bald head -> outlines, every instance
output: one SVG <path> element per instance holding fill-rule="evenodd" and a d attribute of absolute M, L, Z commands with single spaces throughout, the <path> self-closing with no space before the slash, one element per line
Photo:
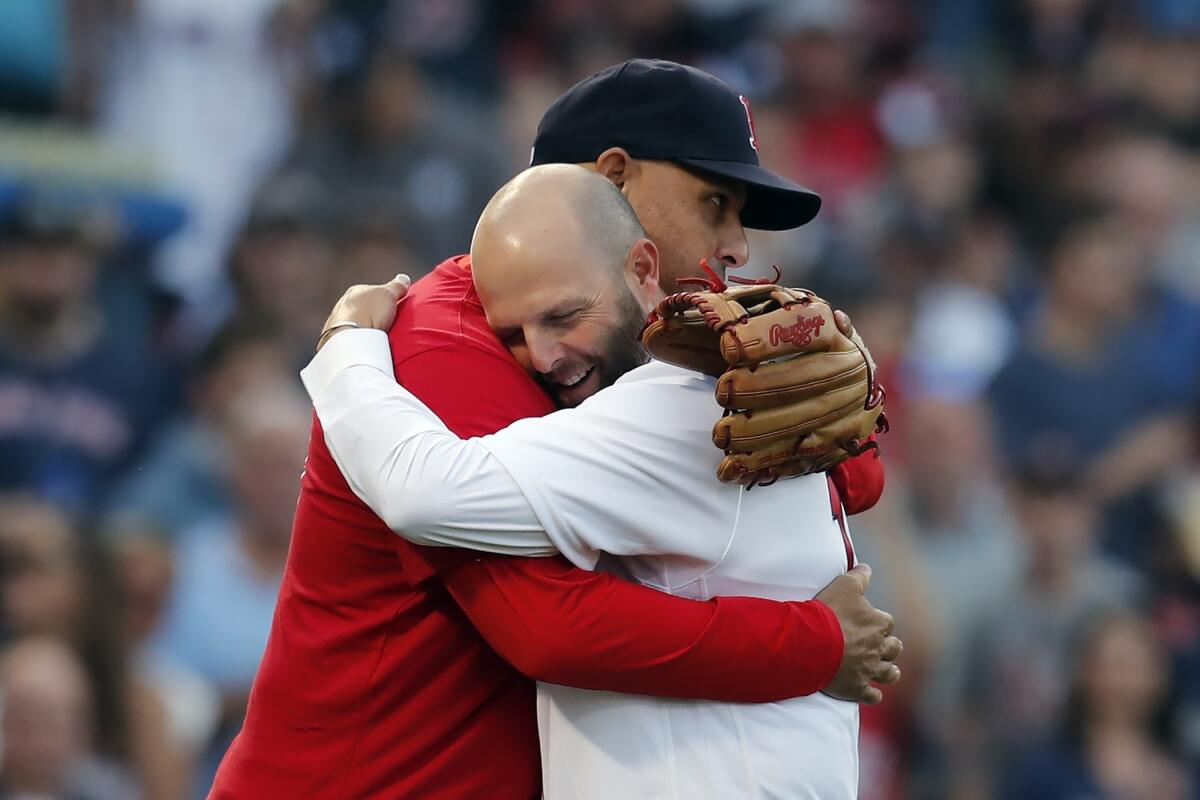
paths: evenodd
<path fill-rule="evenodd" d="M 623 266 L 630 250 L 645 234 L 632 207 L 613 183 L 596 173 L 573 164 L 549 164 L 530 168 L 516 176 L 498 191 L 485 208 L 477 225 L 472 245 L 473 260 L 478 264 L 481 256 L 485 266 L 498 251 L 507 250 L 509 255 L 561 257 L 586 251 L 597 258 L 601 264 L 617 272 Z"/>
<path fill-rule="evenodd" d="M 539 374 L 563 405 L 574 405 L 642 362 L 645 356 L 637 336 L 646 313 L 661 297 L 658 249 L 646 236 L 631 206 L 614 184 L 602 176 L 577 165 L 554 164 L 534 167 L 518 175 L 497 193 L 480 217 L 471 249 L 473 279 L 491 326 L 526 369 Z"/>

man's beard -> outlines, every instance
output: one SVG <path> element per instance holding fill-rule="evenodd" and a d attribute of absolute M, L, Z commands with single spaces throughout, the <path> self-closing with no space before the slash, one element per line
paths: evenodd
<path fill-rule="evenodd" d="M 641 342 L 640 335 L 645 323 L 646 316 L 630 290 L 623 285 L 618 304 L 618 323 L 610 332 L 597 367 L 602 388 L 610 385 L 623 375 L 648 361 L 648 356 Z"/>
<path fill-rule="evenodd" d="M 645 315 L 632 293 L 622 281 L 619 291 L 617 322 L 609 331 L 601 351 L 596 357 L 594 366 L 601 389 L 611 385 L 624 374 L 646 363 L 649 359 L 641 343 L 640 335 L 645 323 Z M 542 381 L 545 387 L 554 398 L 558 407 L 567 407 L 553 386 Z"/>

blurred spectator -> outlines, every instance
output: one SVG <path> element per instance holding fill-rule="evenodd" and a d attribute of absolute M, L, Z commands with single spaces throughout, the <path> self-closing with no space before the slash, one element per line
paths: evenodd
<path fill-rule="evenodd" d="M 194 672 L 158 657 L 150 643 L 162 619 L 174 581 L 174 558 L 165 534 L 137 516 L 123 516 L 109 520 L 105 527 L 106 555 L 113 565 L 113 580 L 121 616 L 122 629 L 116 632 L 140 702 L 139 716 L 151 718 L 152 725 L 141 724 L 141 734 L 157 736 L 157 742 L 143 741 L 138 751 L 143 757 L 138 762 L 146 797 L 178 798 L 185 795 L 197 762 L 214 735 L 220 712 L 220 697 L 215 688 Z"/>
<path fill-rule="evenodd" d="M 108 84 L 103 98 L 102 127 L 111 139 L 151 155 L 172 190 L 184 199 L 192 212 L 188 226 L 160 254 L 158 276 L 163 285 L 197 303 L 210 302 L 220 281 L 225 256 L 257 182 L 274 167 L 289 143 L 292 118 L 288 60 L 296 55 L 278 46 L 286 38 L 274 36 L 275 24 L 293 19 L 279 12 L 290 4 L 282 0 L 135 0 L 130 17 L 112 44 Z"/>
<path fill-rule="evenodd" d="M 36 634 L 50 635 L 76 642 L 87 602 L 88 580 L 81 567 L 80 541 L 72 522 L 54 506 L 21 495 L 0 495 L 0 557 L 3 568 L 0 578 L 0 623 L 5 636 Z"/>
<path fill-rule="evenodd" d="M 125 774 L 96 757 L 92 750 L 93 721 L 86 675 L 79 660 L 67 645 L 51 637 L 33 637 L 13 642 L 0 651 L 0 716 L 0 797 L 11 800 L 37 797 L 49 800 L 127 800 L 138 796 L 138 791 Z"/>
<path fill-rule="evenodd" d="M 1077 472 L 1068 465 L 1039 462 L 1025 466 L 1015 482 L 1015 503 L 1026 545 L 1022 573 L 1014 580 L 997 582 L 1000 593 L 975 621 L 970 634 L 968 654 L 960 661 L 961 677 L 957 683 L 965 725 L 957 730 L 952 747 L 958 766 L 979 766 L 976 758 L 1003 758 L 1016 747 L 1052 730 L 1067 698 L 1067 667 L 1072 634 L 1082 622 L 1100 611 L 1131 608 L 1144 601 L 1144 586 L 1135 574 L 1100 555 L 1095 546 L 1099 522 L 1097 505 L 1081 492 Z"/>
<path fill-rule="evenodd" d="M 913 537 L 919 573 L 928 577 L 927 593 L 938 647 L 928 666 L 929 676 L 920 699 L 920 713 L 929 735 L 938 738 L 953 738 L 946 726 L 959 700 L 954 687 L 976 624 L 997 602 L 1001 587 L 1014 582 L 1021 558 L 1013 517 L 997 480 L 995 460 L 986 413 L 978 402 L 967 399 L 918 395 L 908 401 L 902 429 L 907 440 L 905 482 L 890 481 L 891 502 L 899 504 L 898 524 L 916 532 Z M 886 529 L 874 535 L 877 540 L 889 535 Z M 880 573 L 888 572 L 888 564 L 880 563 Z"/>
<path fill-rule="evenodd" d="M 24 488 L 80 511 L 90 508 L 130 460 L 164 410 L 163 365 L 149 331 L 138 317 L 112 314 L 101 301 L 102 257 L 117 237 L 111 210 L 87 192 L 46 189 L 28 193 L 0 229 L 0 489 Z"/>
<path fill-rule="evenodd" d="M 1193 468 L 1188 474 L 1179 477 L 1166 494 L 1166 523 L 1171 533 L 1156 560 L 1156 588 L 1152 618 L 1158 636 L 1170 658 L 1175 694 L 1167 700 L 1173 705 L 1178 722 L 1176 731 L 1179 750 L 1189 763 L 1200 764 L 1200 472 Z"/>
<path fill-rule="evenodd" d="M 188 769 L 178 748 L 164 736 L 165 726 L 162 703 L 139 676 L 131 671 L 118 626 L 122 619 L 102 553 L 88 549 L 66 518 L 51 506 L 29 498 L 0 497 L 0 564 L 4 565 L 0 585 L 0 620 L 5 637 L 50 636 L 74 648 L 87 674 L 88 707 L 94 730 L 89 736 L 92 748 L 114 764 L 120 764 L 138 784 L 145 800 L 167 800 L 177 797 Z"/>
<path fill-rule="evenodd" d="M 1145 251 L 1150 267 L 1168 288 L 1175 287 L 1192 300 L 1192 304 L 1172 298 L 1168 292 L 1159 297 L 1160 304 L 1180 307 L 1175 312 L 1181 324 L 1191 326 L 1181 331 L 1183 342 L 1200 349 L 1196 308 L 1186 307 L 1200 301 L 1200 187 L 1195 186 L 1196 173 L 1191 168 L 1184 152 L 1164 138 L 1151 135 L 1126 134 L 1115 136 L 1098 147 L 1084 189 L 1093 201 L 1112 207 L 1127 231 Z"/>
<path fill-rule="evenodd" d="M 439 89 L 467 95 L 476 100 L 491 101 L 503 90 L 503 74 L 494 69 L 503 45 L 501 37 L 512 30 L 535 4 L 534 0 L 508 0 L 498 3 L 481 0 L 443 0 L 434 4 L 423 0 L 332 0 L 317 31 L 316 44 L 322 66 L 335 86 L 343 80 L 352 80 L 380 47 L 404 53 L 418 63 L 430 79 L 437 81 Z"/>
<path fill-rule="evenodd" d="M 328 191 L 352 208 L 376 206 L 393 210 L 404 226 L 400 232 L 427 270 L 450 255 L 468 251 L 477 216 L 493 193 L 515 170 L 502 157 L 503 149 L 497 146 L 503 135 L 480 110 L 455 104 L 448 96 L 433 94 L 414 62 L 393 51 L 379 51 L 353 97 L 348 126 L 326 126 L 301 141 L 290 163 L 318 177 Z"/>
<path fill-rule="evenodd" d="M 263 388 L 297 380 L 292 368 L 294 354 L 282 345 L 273 328 L 264 322 L 241 318 L 230 323 L 212 339 L 193 370 L 188 391 L 188 405 L 154 440 L 136 471 L 113 492 L 108 513 L 133 513 L 144 517 L 176 537 L 211 517 L 230 513 L 230 491 L 226 481 L 225 452 L 220 430 L 237 399 Z"/>
<path fill-rule="evenodd" d="M 178 553 L 176 582 L 152 647 L 165 664 L 183 666 L 217 687 L 222 697 L 221 736 L 200 770 L 201 781 L 210 780 L 221 755 L 244 715 L 249 689 L 266 643 L 287 552 L 312 413 L 298 390 L 288 384 L 251 391 L 235 400 L 223 427 L 228 449 L 226 465 L 234 502 L 232 516 L 212 520 L 186 536 Z"/>
<path fill-rule="evenodd" d="M 1134 493 L 1169 474 L 1190 452 L 1189 428 L 1182 413 L 1195 399 L 1195 373 L 1178 365 L 1197 362 L 1186 325 L 1182 331 L 1176 322 L 1180 316 L 1171 302 L 1158 303 L 1141 250 L 1115 219 L 1106 219 L 1069 228 L 1051 255 L 1049 282 L 1044 301 L 1023 324 L 1025 335 L 1012 360 L 1002 370 L 991 389 L 1001 440 L 1009 457 L 1018 461 L 1039 458 L 1079 464 L 1086 474 L 1086 487 L 1106 502 L 1129 499 Z M 1136 510 L 1127 506 L 1116 516 L 1110 514 L 1108 545 L 1135 563 L 1142 563 L 1145 550 L 1138 542 Z M 1162 359 L 1161 352 L 1178 347 L 1175 357 Z"/>
<path fill-rule="evenodd" d="M 1009 58 L 1066 68 L 1080 67 L 1090 53 L 1103 20 L 1105 4 L 1102 0 L 1021 0 L 1020 2 L 997 4 L 995 23 L 998 49 Z"/>
<path fill-rule="evenodd" d="M 931 588 L 943 631 L 954 631 L 969 623 L 994 599 L 994 588 L 1016 572 L 1019 553 L 1011 514 L 996 479 L 992 441 L 985 411 L 978 403 L 969 400 L 920 395 L 908 402 L 904 434 L 911 444 L 906 448 L 908 504 L 918 534 L 916 547 L 927 574 L 938 576 Z M 989 581 L 978 581 L 973 573 L 978 564 L 988 564 Z"/>
<path fill-rule="evenodd" d="M 1001 796 L 1015 800 L 1057 800 L 1085 796 L 1179 800 L 1195 797 L 1198 776 L 1194 765 L 1190 775 L 1175 758 L 1170 737 L 1166 663 L 1163 652 L 1143 618 L 1117 614 L 1095 620 L 1075 653 L 1073 678 L 1060 738 L 1024 757 L 1006 777 L 1007 790 Z"/>
<path fill-rule="evenodd" d="M 231 260 L 231 275 L 235 289 L 238 313 L 276 331 L 282 344 L 297 364 L 303 364 L 310 353 L 332 301 L 339 293 L 335 284 L 334 216 L 326 187 L 315 175 L 298 170 L 289 170 L 274 176 L 259 192 L 240 237 L 234 247 Z"/>
<path fill-rule="evenodd" d="M 364 211 L 362 215 L 343 224 L 340 238 L 336 272 L 334 277 L 335 285 L 341 287 L 359 283 L 383 283 L 402 272 L 411 276 L 425 271 L 429 268 L 417 261 L 410 250 L 407 242 L 400 234 L 401 226 L 380 216 Z"/>
<path fill-rule="evenodd" d="M 864 55 L 856 38 L 856 4 L 823 0 L 779 4 L 767 22 L 784 61 L 782 98 L 790 112 L 790 130 L 783 143 L 793 166 L 788 173 L 803 177 L 804 184 L 823 194 L 825 214 L 837 216 L 844 201 L 864 191 L 879 179 L 885 156 L 884 143 L 874 117 L 870 87 L 864 84 Z"/>
<path fill-rule="evenodd" d="M 894 82 L 880 97 L 875 112 L 879 125 L 891 148 L 892 158 L 891 181 L 878 193 L 885 203 L 874 222 L 921 242 L 935 254 L 941 254 L 949 247 L 960 225 L 967 220 L 980 189 L 981 169 L 978 155 L 956 116 L 955 103 L 960 101 L 947 90 L 918 80 Z"/>

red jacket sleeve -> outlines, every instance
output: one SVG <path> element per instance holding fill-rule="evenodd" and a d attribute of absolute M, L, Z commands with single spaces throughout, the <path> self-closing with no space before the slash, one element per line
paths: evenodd
<path fill-rule="evenodd" d="M 494 650 L 529 678 L 556 684 L 629 693 L 738 702 L 769 702 L 814 693 L 829 683 L 841 663 L 844 639 L 835 614 L 820 601 L 782 602 L 746 597 L 723 597 L 704 602 L 677 597 L 637 585 L 607 573 L 581 571 L 562 558 L 513 558 L 486 556 L 443 573 L 444 584 Z"/>
<path fill-rule="evenodd" d="M 885 478 L 884 466 L 877 449 L 873 449 L 844 461 L 831 472 L 831 476 L 847 514 L 857 514 L 870 509 L 878 502 L 884 490 Z M 868 441 L 876 441 L 873 434 Z"/>
<path fill-rule="evenodd" d="M 844 642 L 835 614 L 820 602 L 786 603 L 750 598 L 719 598 L 705 603 L 671 596 L 607 574 L 580 570 L 561 558 L 482 557 L 474 552 L 439 548 L 417 548 L 492 647 L 522 673 L 539 680 L 584 688 L 729 701 L 770 701 L 817 692 L 831 680 L 841 662 Z M 397 377 L 456 433 L 463 437 L 495 432 L 519 418 L 543 415 L 552 409 L 547 398 L 515 361 L 465 344 L 428 351 L 396 365 Z"/>

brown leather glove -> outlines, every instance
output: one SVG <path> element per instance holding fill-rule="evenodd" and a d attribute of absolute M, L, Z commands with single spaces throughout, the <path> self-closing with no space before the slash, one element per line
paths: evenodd
<path fill-rule="evenodd" d="M 767 485 L 780 477 L 825 471 L 875 443 L 866 441 L 872 433 L 886 430 L 882 389 L 875 380 L 875 368 L 868 351 L 843 313 L 837 315 L 826 301 L 809 291 L 768 284 L 675 293 L 661 302 L 643 330 L 642 341 L 651 357 L 718 377 L 716 398 L 727 411 L 713 429 L 713 442 L 726 453 L 717 473 L 720 481 Z"/>

